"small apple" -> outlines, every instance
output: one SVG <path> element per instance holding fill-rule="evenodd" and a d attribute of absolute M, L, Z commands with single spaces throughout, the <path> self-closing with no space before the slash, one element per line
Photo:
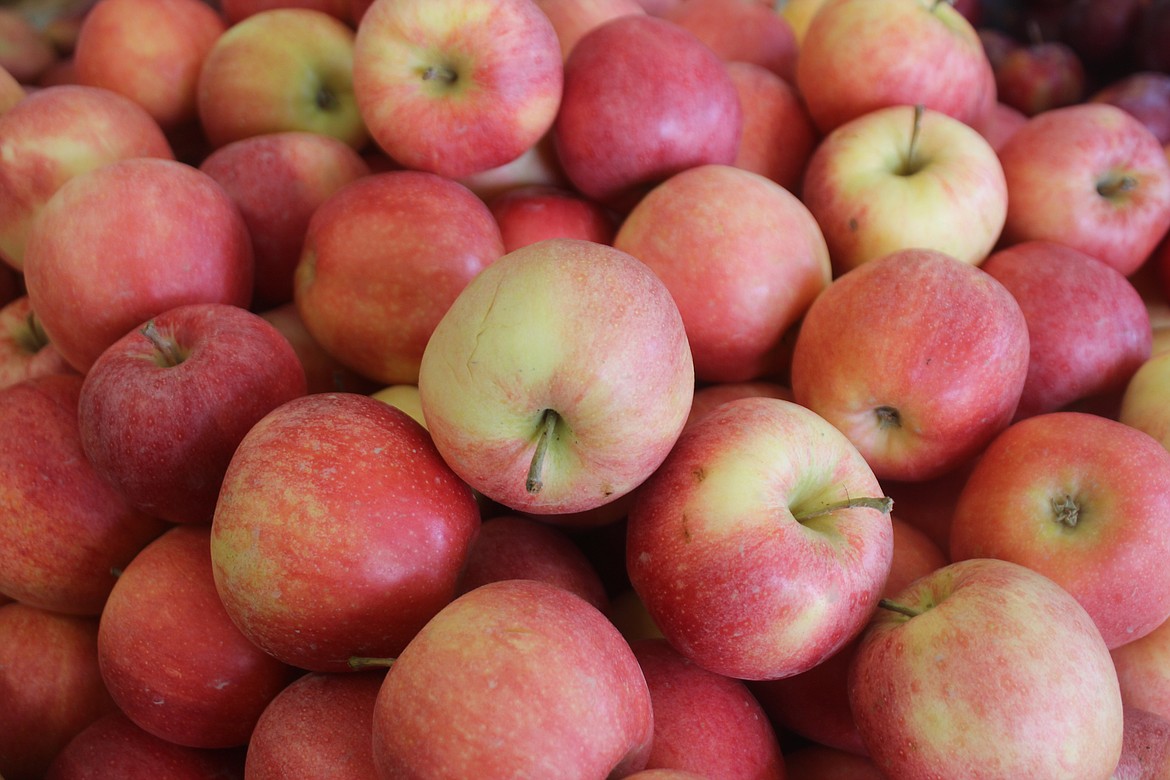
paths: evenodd
<path fill-rule="evenodd" d="M 1147 71 L 1140 71 L 1130 73 L 1109 82 L 1089 97 L 1089 101 L 1107 103 L 1119 107 L 1138 118 L 1154 135 L 1164 147 L 1170 144 L 1170 73 Z"/>
<path fill-rule="evenodd" d="M 21 83 L 32 83 L 58 59 L 58 54 L 49 40 L 24 12 L 16 7 L 0 7 L 0 65 Z"/>
<path fill-rule="evenodd" d="M 1044 40 L 1019 46 L 1005 56 L 995 69 L 997 99 L 1031 117 L 1041 112 L 1082 102 L 1086 96 L 1087 80 L 1085 68 L 1079 56 L 1071 46 L 1059 40 Z"/>
<path fill-rule="evenodd" d="M 6 387 L 29 378 L 51 374 L 75 372 L 49 341 L 33 311 L 27 295 L 21 296 L 0 307 L 0 388 Z"/>
<path fill-rule="evenodd" d="M 567 188 L 544 185 L 522 185 L 507 190 L 486 201 L 500 228 L 504 251 L 509 252 L 547 238 L 577 238 L 604 244 L 612 243 L 617 227 L 617 219 L 609 210 Z"/>

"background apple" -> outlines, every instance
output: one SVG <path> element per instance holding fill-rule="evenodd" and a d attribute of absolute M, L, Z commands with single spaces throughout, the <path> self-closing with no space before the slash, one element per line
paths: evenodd
<path fill-rule="evenodd" d="M 6 7 L 0 9 L 0 65 L 22 83 L 33 83 L 57 60 L 58 56 L 51 42 L 32 21 L 17 9 Z"/>
<path fill-rule="evenodd" d="M 356 27 L 357 19 L 353 18 L 351 12 L 351 3 L 347 0 L 218 0 L 219 9 L 229 24 L 234 24 L 261 11 L 292 7 L 309 8 L 329 14 Z"/>
<path fill-rule="evenodd" d="M 646 12 L 641 3 L 636 0 L 536 0 L 537 4 L 549 19 L 553 26 L 560 44 L 563 58 L 567 59 L 569 53 L 580 37 L 590 30 L 604 22 L 619 16 Z"/>
<path fill-rule="evenodd" d="M 73 373 L 73 369 L 50 343 L 32 309 L 31 302 L 26 295 L 22 295 L 0 307 L 0 388 L 34 377 L 60 373 Z"/>
<path fill-rule="evenodd" d="M 765 67 L 749 63 L 732 61 L 725 64 L 737 91 L 743 111 L 743 132 L 733 165 L 759 174 L 771 179 L 795 194 L 799 194 L 801 181 L 807 161 L 819 139 L 819 135 L 799 95 L 791 84 Z"/>
<path fill-rule="evenodd" d="M 1164 147 L 1170 144 L 1170 73 L 1139 71 L 1121 77 L 1108 83 L 1089 97 L 1090 101 L 1112 104 L 1132 114 L 1147 127 Z"/>
<path fill-rule="evenodd" d="M 1087 88 L 1087 77 L 1082 60 L 1072 47 L 1060 40 L 1041 40 L 1018 46 L 1004 56 L 994 69 L 997 99 L 1030 117 L 1047 110 L 1077 104 L 1085 99 Z"/>
<path fill-rule="evenodd" d="M 772 3 L 755 0 L 682 0 L 660 16 L 693 33 L 726 62 L 746 62 L 765 67 L 791 84 L 794 80 L 798 46 L 795 34 L 786 18 L 777 12 Z"/>
<path fill-rule="evenodd" d="M 547 238 L 577 238 L 604 244 L 611 244 L 617 229 L 617 218 L 609 210 L 565 187 L 532 184 L 513 187 L 490 198 L 487 203 L 498 224 L 503 242 L 504 251 L 509 252 Z"/>

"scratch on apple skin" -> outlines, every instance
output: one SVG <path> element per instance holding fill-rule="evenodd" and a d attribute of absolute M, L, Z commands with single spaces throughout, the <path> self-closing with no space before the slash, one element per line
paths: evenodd
<path fill-rule="evenodd" d="M 487 307 L 482 316 L 479 328 L 477 329 L 472 347 L 467 357 L 466 366 L 467 373 L 471 375 L 471 367 L 476 361 L 475 355 L 479 348 L 481 337 L 486 331 L 499 295 L 500 281 L 497 280 Z"/>

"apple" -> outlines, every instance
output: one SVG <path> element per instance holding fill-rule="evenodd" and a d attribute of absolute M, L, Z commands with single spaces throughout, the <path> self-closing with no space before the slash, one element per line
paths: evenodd
<path fill-rule="evenodd" d="M 695 391 L 690 412 L 685 427 L 692 426 L 723 403 L 745 397 L 765 397 L 778 398 L 790 401 L 794 400 L 790 388 L 775 381 L 765 379 L 741 382 L 727 382 L 701 385 Z"/>
<path fill-rule="evenodd" d="M 1003 236 L 1004 246 L 1032 239 L 1043 239 L 1064 243 L 1106 262 L 1127 277 L 1139 268 L 1170 227 L 1170 163 L 1161 144 L 1139 119 L 1115 106 L 1103 103 L 1087 103 L 1050 110 L 1028 119 L 998 151 L 1007 182 L 1009 201 Z"/>
<path fill-rule="evenodd" d="M 254 285 L 251 307 L 256 311 L 272 308 L 294 300 L 293 280 L 310 218 L 315 210 L 340 187 L 370 173 L 370 166 L 353 148 L 333 136 L 305 131 L 286 131 L 253 136 L 224 145 L 212 151 L 198 167 L 220 184 L 240 210 L 251 238 L 255 266 Z"/>
<path fill-rule="evenodd" d="M 0 116 L 0 155 L 6 162 L 0 169 L 0 258 L 17 271 L 23 269 L 25 247 L 33 219 L 63 183 L 74 176 L 117 160 L 135 157 L 174 158 L 171 146 L 159 125 L 143 108 L 129 99 L 108 90 L 77 85 L 63 85 L 36 90 Z"/>
<path fill-rule="evenodd" d="M 882 107 L 919 104 L 968 124 L 981 115 L 995 98 L 995 76 L 975 28 L 950 3 L 933 0 L 827 0 L 811 20 L 801 42 L 796 65 L 795 85 L 803 97 L 814 123 L 824 134 L 856 117 Z"/>
<path fill-rule="evenodd" d="M 371 397 L 395 407 L 403 411 L 425 428 L 426 424 L 422 411 L 420 394 L 417 385 L 409 384 L 395 384 L 386 386 L 369 393 Z"/>
<path fill-rule="evenodd" d="M 758 0 L 683 0 L 662 14 L 662 18 L 675 23 L 693 33 L 725 61 L 752 63 L 766 68 L 790 83 L 794 82 L 798 44 L 790 23 L 775 10 L 772 3 Z"/>
<path fill-rule="evenodd" d="M 84 374 L 107 347 L 156 314 L 186 303 L 221 303 L 245 307 L 250 300 L 253 283 L 253 259 L 246 225 L 239 211 L 224 190 L 211 177 L 186 164 L 158 158 L 137 158 L 118 161 L 70 178 L 42 207 L 26 246 L 24 271 L 28 295 L 49 339 L 71 366 Z"/>
<path fill-rule="evenodd" d="M 324 392 L 291 400 L 266 415 L 244 436 L 229 465 L 212 522 L 211 550 L 216 588 L 231 619 L 252 642 L 283 661 L 308 671 L 348 671 L 347 660 L 354 655 L 395 656 L 427 621 L 453 598 L 459 575 L 480 522 L 479 509 L 470 489 L 455 476 L 436 450 L 426 430 L 405 413 L 366 395 Z"/>
<path fill-rule="evenodd" d="M 630 644 L 646 680 L 653 710 L 653 739 L 647 767 L 690 771 L 709 780 L 729 780 L 744 778 L 784 780 L 785 765 L 777 735 L 763 710 L 744 682 L 709 671 L 695 664 L 676 650 L 664 639 L 643 639 Z"/>
<path fill-rule="evenodd" d="M 1011 32 L 997 27 L 983 26 L 975 29 L 994 72 L 1009 54 L 1025 46 L 1025 42 Z"/>
<path fill-rule="evenodd" d="M 1137 707 L 1125 705 L 1123 709 L 1123 742 L 1121 759 L 1110 780 L 1146 780 L 1163 777 L 1170 773 L 1170 719 Z"/>
<path fill-rule="evenodd" d="M 809 307 L 796 340 L 790 369 L 793 397 L 843 431 L 861 452 L 880 480 L 918 481 L 937 477 L 971 458 L 1012 421 L 1026 378 L 1029 361 L 1028 323 L 1010 291 L 983 270 L 934 249 L 906 249 L 869 261 L 836 279 Z"/>
<path fill-rule="evenodd" d="M 78 404 L 78 422 L 82 447 L 94 468 L 138 509 L 173 523 L 209 523 L 215 509 L 224 472 L 242 438 L 259 419 L 281 404 L 306 393 L 305 373 L 293 347 L 271 323 L 246 309 L 225 304 L 186 304 L 167 310 L 127 333 L 103 352 L 86 373 Z"/>
<path fill-rule="evenodd" d="M 92 617 L 70 616 L 16 602 L 0 606 L 0 687 L 5 705 L 0 714 L 0 774 L 8 780 L 40 780 L 55 756 L 76 735 L 90 724 L 116 708 L 100 677 L 97 648 L 98 621 Z"/>
<path fill-rule="evenodd" d="M 733 165 L 767 177 L 794 193 L 798 193 L 805 166 L 820 137 L 799 95 L 791 84 L 762 66 L 750 62 L 726 62 L 726 68 L 737 90 L 743 113 L 743 132 Z"/>
<path fill-rule="evenodd" d="M 701 164 L 731 164 L 735 158 L 743 131 L 743 113 L 736 88 L 721 58 L 690 31 L 662 18 L 648 14 L 633 14 L 610 20 L 583 35 L 564 64 L 564 94 L 552 132 L 560 164 L 573 186 L 587 197 L 625 212 L 650 188 L 674 174 Z"/>
<path fill-rule="evenodd" d="M 491 169 L 516 159 L 548 132 L 557 114 L 563 87 L 563 63 L 559 39 L 553 25 L 534 0 L 451 0 L 437 5 L 431 0 L 375 0 L 361 19 L 354 47 L 353 81 L 358 107 L 375 142 L 392 158 L 405 167 L 455 178 Z"/>
<path fill-rule="evenodd" d="M 627 526 L 626 567 L 632 585 L 665 638 L 688 659 L 709 671 L 744 680 L 779 679 L 806 671 L 832 655 L 862 630 L 876 604 L 890 568 L 892 549 L 889 504 L 868 465 L 846 437 L 810 410 L 785 400 L 756 397 L 727 402 L 685 430 L 663 464 L 638 491 Z"/>
<path fill-rule="evenodd" d="M 509 252 L 547 238 L 577 238 L 604 244 L 611 244 L 617 229 L 617 219 L 609 210 L 567 188 L 535 184 L 519 186 L 503 191 L 486 202 L 500 229 L 504 251 Z"/>
<path fill-rule="evenodd" d="M 312 8 L 282 7 L 256 13 L 233 25 L 218 37 L 203 61 L 196 88 L 196 106 L 200 125 L 213 149 L 247 137 L 275 132 L 300 130 L 332 136 L 353 147 L 362 148 L 370 137 L 357 104 L 353 82 L 355 32 L 348 24 L 327 13 Z"/>
<path fill-rule="evenodd" d="M 1088 97 L 1088 101 L 1107 103 L 1123 109 L 1138 118 L 1154 135 L 1164 147 L 1170 144 L 1170 73 L 1150 71 L 1137 71 L 1111 81 Z"/>
<path fill-rule="evenodd" d="M 1150 318 L 1140 293 L 1126 277 L 1102 261 L 1066 245 L 1050 241 L 1036 240 L 1016 244 L 994 252 L 980 267 L 1005 286 L 1020 305 L 1028 327 L 1030 349 L 1028 372 L 1016 414 L 1017 419 L 1062 408 L 1075 401 L 1120 391 L 1151 353 L 1152 341 Z"/>
<path fill-rule="evenodd" d="M 373 751 L 379 777 L 433 776 L 494 778 L 541 777 L 621 778 L 644 767 L 651 748 L 653 716 L 650 694 L 636 657 L 620 633 L 596 608 L 559 586 L 530 580 L 492 582 L 458 597 L 431 619 L 393 661 L 374 706 Z"/>
<path fill-rule="evenodd" d="M 513 188 L 536 185 L 567 189 L 572 189 L 557 158 L 551 133 L 546 133 L 538 142 L 511 161 L 492 168 L 456 178 L 461 183 L 487 203 Z M 390 161 L 391 165 L 401 169 L 397 164 Z M 383 152 L 382 159 L 390 160 Z"/>
<path fill-rule="evenodd" d="M 1027 122 L 1028 117 L 1020 111 L 998 100 L 987 112 L 978 119 L 972 122 L 971 126 L 981 134 L 998 154 L 1003 145 L 1017 129 Z"/>
<path fill-rule="evenodd" d="M 13 7 L 0 8 L 0 65 L 18 81 L 25 84 L 32 83 L 58 59 L 58 55 L 50 41 L 21 9 Z"/>
<path fill-rule="evenodd" d="M 785 753 L 786 780 L 887 780 L 887 775 L 883 774 L 868 757 L 820 744 L 810 743 Z"/>
<path fill-rule="evenodd" d="M 260 315 L 280 331 L 293 347 L 306 374 L 306 393 L 334 392 L 372 393 L 381 388 L 380 384 L 344 366 L 321 346 L 307 329 L 293 300 L 279 306 L 261 311 Z"/>
<path fill-rule="evenodd" d="M 973 559 L 950 564 L 917 581 L 883 605 L 865 632 L 850 670 L 849 696 L 856 723 L 872 760 L 886 776 L 902 778 L 953 777 L 1108 778 L 1120 759 L 1123 734 L 1122 702 L 1110 655 L 1094 622 L 1076 600 L 1053 581 L 1028 567 L 996 559 Z"/>
<path fill-rule="evenodd" d="M 188 747 L 156 737 L 138 726 L 118 709 L 104 715 L 82 730 L 57 753 L 44 776 L 44 780 L 104 780 L 112 776 L 127 780 L 211 780 L 243 780 L 245 748 L 208 749 Z"/>
<path fill-rule="evenodd" d="M 356 21 L 351 14 L 351 2 L 347 0 L 218 0 L 218 7 L 229 24 L 234 24 L 258 13 L 281 8 L 308 8 L 329 14 L 344 22 L 356 25 Z"/>
<path fill-rule="evenodd" d="M 574 45 L 586 32 L 607 21 L 625 15 L 646 13 L 645 9 L 638 0 L 536 0 L 537 4 L 549 19 L 556 33 L 562 52 L 562 58 L 566 60 Z"/>
<path fill-rule="evenodd" d="M 23 85 L 4 67 L 0 65 L 0 114 L 4 113 L 17 104 L 27 93 Z"/>
<path fill-rule="evenodd" d="M 590 510 L 611 502 L 635 489 L 660 465 L 681 431 L 694 393 L 694 365 L 681 315 L 666 286 L 644 262 L 612 246 L 578 239 L 550 238 L 506 254 L 482 270 L 455 299 L 434 330 L 422 355 L 418 384 L 424 416 L 438 450 L 453 470 L 474 489 L 511 510 L 551 515 Z"/>
<path fill-rule="evenodd" d="M 1113 649 L 1111 653 L 1120 686 L 1122 698 L 1126 706 L 1140 708 L 1170 720 L 1170 644 L 1170 621 L 1166 621 L 1144 636 Z"/>
<path fill-rule="evenodd" d="M 306 231 L 302 253 L 294 275 L 294 301 L 307 329 L 326 351 L 355 371 L 379 383 L 417 383 L 423 351 L 438 322 L 468 283 L 505 252 L 499 227 L 486 204 L 458 182 L 426 171 L 392 171 L 365 176 L 337 190 L 313 212 Z"/>
<path fill-rule="evenodd" d="M 1128 380 L 1124 388 L 1117 420 L 1149 435 L 1170 451 L 1170 413 L 1165 404 L 1166 390 L 1170 385 L 1170 350 L 1164 350 L 1153 355 L 1141 364 Z"/>
<path fill-rule="evenodd" d="M 836 127 L 819 143 L 809 159 L 802 184 L 802 199 L 824 231 L 836 276 L 887 254 L 908 248 L 931 249 L 977 265 L 993 250 L 1003 228 L 1008 208 L 1008 195 L 1004 172 L 994 149 L 976 129 L 939 111 L 921 108 L 921 104 L 878 108 Z"/>
<path fill-rule="evenodd" d="M 1146 0 L 1069 0 L 1060 15 L 1059 38 L 1070 47 L 1093 72 L 1106 72 L 1111 68 L 1127 68 L 1130 60 L 1130 50 L 1137 33 L 1136 25 Z"/>
<path fill-rule="evenodd" d="M 221 15 L 204 0 L 99 0 L 85 15 L 80 27 L 71 60 L 78 83 L 112 90 L 133 100 L 140 105 L 166 130 L 197 119 L 196 90 L 204 60 L 227 27 Z"/>
<path fill-rule="evenodd" d="M 958 497 L 950 532 L 950 559 L 994 557 L 1012 561 L 1042 573 L 1070 592 L 1093 618 L 1107 646 L 1111 649 L 1144 636 L 1170 618 L 1170 575 L 1163 563 L 1170 551 L 1170 541 L 1164 533 L 1165 507 L 1170 500 L 1170 452 L 1149 435 L 1115 420 L 1080 412 L 1055 412 L 1022 419 L 997 436 L 985 449 Z M 1143 587 L 1135 594 L 1132 583 L 1140 581 Z"/>
<path fill-rule="evenodd" d="M 1030 117 L 1045 111 L 1082 102 L 1086 96 L 1087 76 L 1081 58 L 1071 46 L 1059 40 L 1044 40 L 1017 47 L 1005 56 L 995 69 L 997 100 L 1013 107 Z"/>
<path fill-rule="evenodd" d="M 831 281 L 829 249 L 815 216 L 796 196 L 768 178 L 731 165 L 699 165 L 671 176 L 646 194 L 628 213 L 612 244 L 642 261 L 663 281 L 681 312 L 693 357 L 696 379 L 710 382 L 737 382 L 753 380 L 783 372 L 783 337 Z"/>
<path fill-rule="evenodd" d="M 0 307 L 0 389 L 30 378 L 59 373 L 74 373 L 73 369 L 48 340 L 34 313 L 28 295 L 22 295 Z"/>
<path fill-rule="evenodd" d="M 261 715 L 248 743 L 245 770 L 247 780 L 278 780 L 295 777 L 329 777 L 338 780 L 369 780 L 376 776 L 371 741 L 375 704 L 386 674 L 378 669 L 354 673 L 309 673 L 296 680 L 274 697 Z"/>
<path fill-rule="evenodd" d="M 79 431 L 78 407 L 83 377 L 70 373 L 31 378 L 0 390 L 0 516 L 0 593 L 29 605 L 61 613 L 96 616 L 101 613 L 118 574 L 142 548 L 167 529 L 165 522 L 134 509 L 114 487 L 108 484 L 85 456 Z"/>

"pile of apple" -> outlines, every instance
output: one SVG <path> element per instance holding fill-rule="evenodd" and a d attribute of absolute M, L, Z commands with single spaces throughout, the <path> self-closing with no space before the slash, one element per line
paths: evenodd
<path fill-rule="evenodd" d="M 0 769 L 4 780 L 108 778 L 707 778 L 1000 778 L 1122 780 L 1170 777 L 1170 87 L 1170 3 L 1160 0 L 962 0 L 435 0 L 89 0 L 44 17 L 26 5 L 0 9 Z"/>

